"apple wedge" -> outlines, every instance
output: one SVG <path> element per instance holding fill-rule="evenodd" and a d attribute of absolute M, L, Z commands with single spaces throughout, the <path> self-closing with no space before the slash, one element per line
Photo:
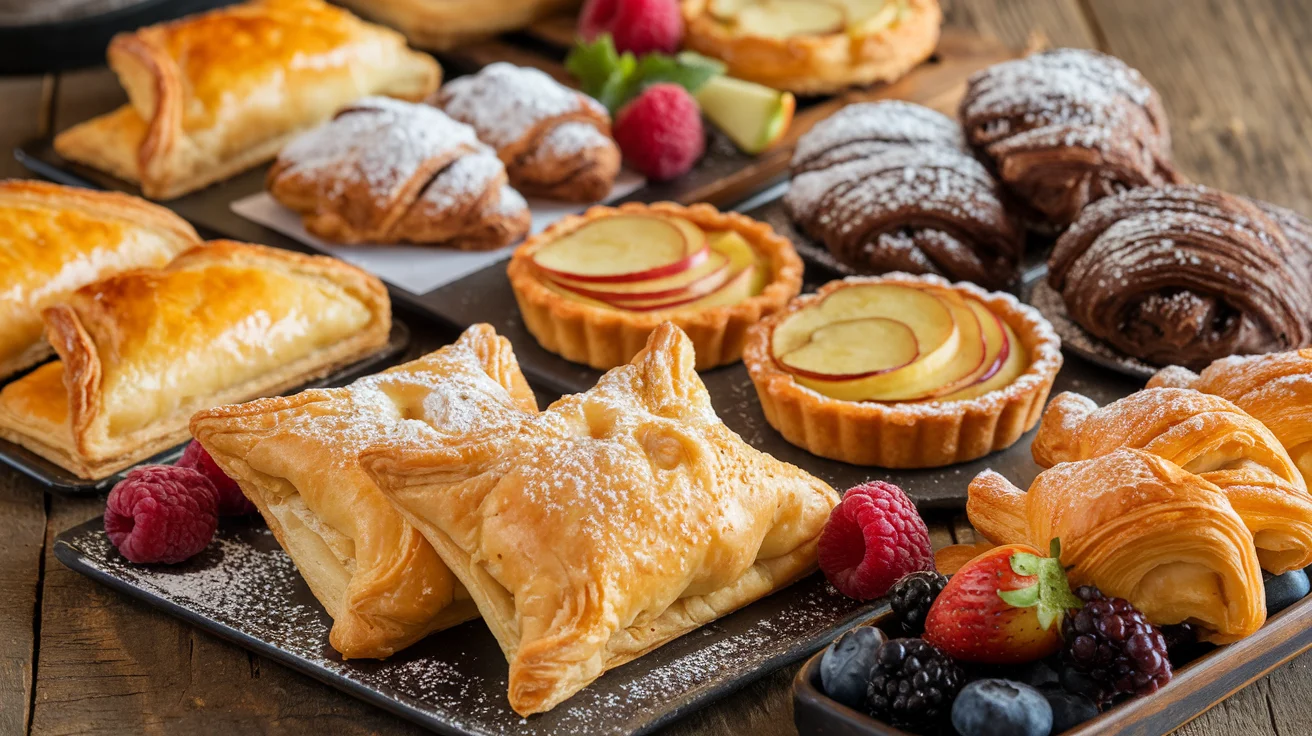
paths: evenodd
<path fill-rule="evenodd" d="M 790 127 L 796 107 L 796 100 L 792 94 L 751 82 L 724 76 L 717 76 L 708 81 L 696 92 L 696 99 L 708 119 L 728 136 L 741 151 L 755 155 L 767 149 L 781 139 Z"/>
<path fill-rule="evenodd" d="M 575 282 L 606 283 L 647 281 L 673 275 L 698 266 L 709 257 L 710 251 L 704 235 L 695 225 L 679 220 L 643 215 L 627 215 L 596 220 L 533 253 L 533 265 L 550 276 Z"/>
<path fill-rule="evenodd" d="M 916 361 L 919 356 L 918 342 L 914 333 L 906 324 L 882 317 L 870 317 L 832 323 L 812 332 L 807 343 L 779 357 L 778 361 L 796 376 L 824 379 L 834 373 L 875 375 L 899 369 Z"/>
<path fill-rule="evenodd" d="M 841 32 L 846 26 L 846 16 L 843 8 L 835 4 L 813 0 L 765 0 L 757 4 L 749 5 L 738 11 L 736 29 L 739 34 L 775 38 L 786 38 L 795 36 L 824 35 Z"/>

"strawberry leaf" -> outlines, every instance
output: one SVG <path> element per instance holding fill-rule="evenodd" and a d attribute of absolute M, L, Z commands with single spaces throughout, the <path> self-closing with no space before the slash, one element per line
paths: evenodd
<path fill-rule="evenodd" d="M 1059 562 L 1060 544 L 1058 539 L 1052 539 L 1050 546 L 1051 557 L 1041 557 L 1035 554 L 1019 552 L 1012 555 L 1010 565 L 1013 571 L 1019 575 L 1038 578 L 1036 584 L 1012 591 L 999 591 L 999 596 L 1005 602 L 1016 607 L 1037 607 L 1037 615 L 1041 628 L 1048 629 L 1062 618 L 1068 609 L 1083 607 L 1083 602 L 1072 593 L 1064 569 Z"/>

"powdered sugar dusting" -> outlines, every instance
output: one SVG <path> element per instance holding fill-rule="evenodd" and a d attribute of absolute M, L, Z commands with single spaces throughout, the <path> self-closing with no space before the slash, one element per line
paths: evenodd
<path fill-rule="evenodd" d="M 440 104 L 452 117 L 475 127 L 481 139 L 499 150 L 520 140 L 535 125 L 544 120 L 582 110 L 590 110 L 595 114 L 605 115 L 605 110 L 596 101 L 561 84 L 541 70 L 517 66 L 504 62 L 497 62 L 484 67 L 479 73 L 452 80 L 440 89 Z"/>

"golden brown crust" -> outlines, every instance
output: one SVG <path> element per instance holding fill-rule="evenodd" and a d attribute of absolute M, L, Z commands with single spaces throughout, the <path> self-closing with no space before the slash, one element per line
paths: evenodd
<path fill-rule="evenodd" d="M 1007 294 L 987 292 L 969 283 L 952 284 L 938 276 L 895 273 L 877 277 L 853 277 L 828 283 L 818 291 L 795 299 L 785 308 L 750 329 L 743 359 L 756 387 L 767 421 L 791 443 L 820 456 L 854 464 L 892 468 L 938 467 L 969 461 L 1010 446 L 1037 423 L 1062 361 L 1059 339 L 1039 313 Z M 1013 329 L 1027 350 L 1030 362 L 1025 372 L 1010 385 L 976 398 L 950 402 L 890 403 L 846 401 L 830 398 L 800 385 L 776 364 L 769 350 L 772 328 L 787 316 L 817 302 L 839 288 L 870 283 L 933 284 L 965 292 L 982 302 Z"/>
<path fill-rule="evenodd" d="M 803 266 L 791 243 L 774 232 L 770 226 L 737 213 L 719 211 L 706 203 L 686 207 L 666 201 L 652 204 L 626 203 L 617 207 L 596 206 L 579 215 L 565 218 L 528 240 L 514 252 L 507 272 L 526 326 L 544 348 L 567 359 L 604 370 L 628 363 L 646 344 L 649 337 L 660 324 L 668 321 L 679 327 L 693 341 L 699 371 L 739 361 L 749 328 L 762 318 L 777 311 L 801 291 Z M 638 312 L 604 308 L 564 298 L 543 285 L 534 271 L 531 255 L 539 248 L 595 220 L 620 214 L 654 213 L 687 219 L 707 231 L 733 231 L 744 237 L 770 266 L 770 277 L 762 293 L 735 304 L 699 310 L 677 310 Z"/>
<path fill-rule="evenodd" d="M 417 47 L 438 51 L 444 51 L 468 43 L 526 27 L 535 21 L 578 6 L 580 0 L 497 0 L 495 12 L 488 12 L 487 0 L 443 0 L 437 3 L 430 0 L 339 0 L 343 4 L 364 16 L 398 29 Z"/>
<path fill-rule="evenodd" d="M 928 58 L 937 46 L 943 13 L 937 0 L 906 0 L 907 6 L 898 22 L 873 34 L 854 36 L 845 31 L 824 35 L 798 36 L 782 39 L 737 34 L 709 13 L 710 0 L 682 0 L 682 10 L 686 25 L 685 44 L 690 49 L 724 61 L 729 75 L 801 94 L 821 94 L 837 92 L 849 86 L 894 81 Z"/>

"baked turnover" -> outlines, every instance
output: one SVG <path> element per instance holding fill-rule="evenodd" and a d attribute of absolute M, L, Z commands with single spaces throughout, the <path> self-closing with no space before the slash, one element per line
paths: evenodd
<path fill-rule="evenodd" d="M 936 467 L 971 460 L 1012 445 L 1037 422 L 1062 360 L 1059 339 L 1039 313 L 1007 294 L 987 292 L 970 284 L 953 284 L 941 278 L 894 273 L 880 277 L 852 277 L 827 284 L 818 291 L 795 299 L 783 310 L 761 321 L 749 331 L 743 357 L 769 423 L 792 443 L 815 454 L 855 464 L 897 468 Z"/>
<path fill-rule="evenodd" d="M 507 272 L 527 328 L 547 351 L 600 370 L 627 363 L 643 347 L 653 330 L 664 321 L 672 322 L 689 335 L 696 349 L 698 370 L 736 362 L 741 356 L 747 328 L 780 308 L 801 290 L 802 264 L 791 244 L 766 225 L 736 213 L 723 213 L 704 203 L 687 207 L 671 203 L 642 204 L 627 203 L 617 208 L 595 207 L 581 215 L 565 218 L 524 243 L 511 259 Z"/>
<path fill-rule="evenodd" d="M 510 706 L 523 716 L 550 710 L 609 670 L 794 582 L 817 568 L 817 539 L 839 497 L 829 486 L 801 470 L 753 449 L 719 420 L 696 370 L 692 342 L 675 326 L 666 322 L 654 331 L 646 348 L 628 365 L 609 371 L 591 391 L 563 398 L 538 415 L 501 403 L 483 402 L 448 410 L 466 421 L 452 431 L 419 426 L 413 438 L 385 442 L 361 455 L 363 465 L 406 518 L 420 530 L 467 588 L 510 663 L 508 683 Z"/>
<path fill-rule="evenodd" d="M 0 326 L 0 380 L 45 359 L 53 352 L 43 338 L 42 310 L 85 284 L 132 268 L 163 266 L 184 250 L 201 241 L 191 226 L 168 210 L 131 196 L 26 180 L 0 181 Z"/>
<path fill-rule="evenodd" d="M 324 375 L 385 345 L 392 321 L 386 289 L 376 278 L 335 259 L 302 255 L 260 246 L 217 241 L 188 250 L 163 269 L 129 271 L 83 287 L 43 313 L 47 337 L 60 357 L 0 390 L 0 437 L 17 443 L 85 478 L 102 478 L 187 438 L 187 419 L 198 410 L 275 393 Z"/>
<path fill-rule="evenodd" d="M 943 15 L 937 0 L 682 0 L 682 10 L 686 25 L 685 46 L 725 62 L 729 76 L 750 80 L 773 88 L 805 94 L 833 93 L 849 86 L 896 80 L 929 57 L 937 45 Z"/>
<path fill-rule="evenodd" d="M 345 388 L 308 390 L 295 395 L 206 410 L 191 418 L 191 431 L 225 473 L 236 481 L 255 505 L 334 621 L 328 641 L 344 657 L 384 658 L 430 633 L 479 615 L 471 598 L 424 538 L 393 507 L 361 467 L 357 455 L 364 447 L 412 435 L 420 422 L 437 432 L 472 431 L 461 419 L 470 415 L 488 421 L 481 429 L 509 429 L 495 422 L 518 412 L 537 413 L 534 395 L 523 377 L 508 341 L 486 324 L 468 328 L 457 342 L 416 360 L 358 380 Z M 505 406 L 508 412 L 482 411 L 480 404 Z M 479 410 L 479 414 L 460 414 L 461 406 Z"/>
<path fill-rule="evenodd" d="M 62 156 L 140 185 L 145 197 L 170 199 L 219 181 L 272 158 L 291 137 L 328 119 L 341 107 L 369 94 L 419 100 L 436 90 L 441 71 L 432 57 L 409 50 L 401 34 L 363 22 L 346 11 L 317 0 L 251 0 L 241 4 L 115 36 L 108 49 L 108 60 L 127 92 L 130 104 L 59 134 L 53 145 Z"/>

